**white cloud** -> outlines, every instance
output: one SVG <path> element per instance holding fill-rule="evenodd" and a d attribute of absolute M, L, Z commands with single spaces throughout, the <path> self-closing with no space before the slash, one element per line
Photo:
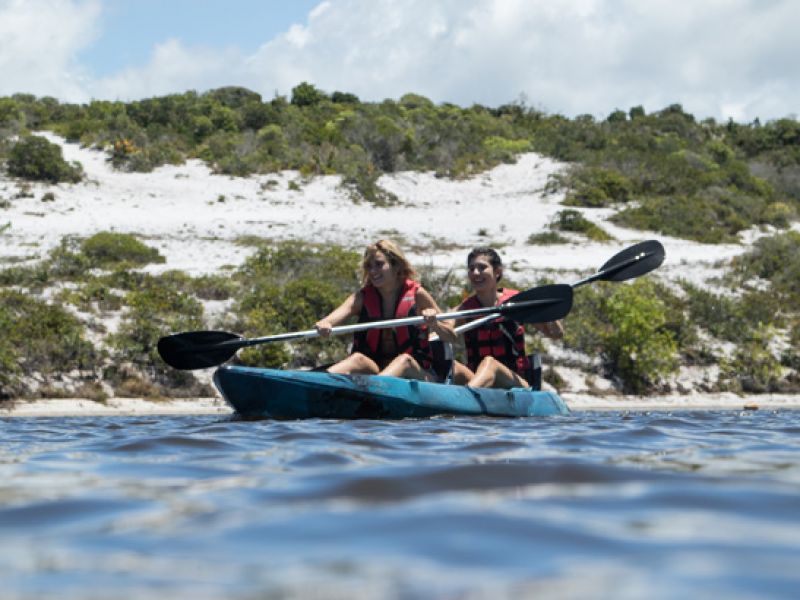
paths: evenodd
<path fill-rule="evenodd" d="M 800 101 L 800 68 L 794 58 L 800 54 L 800 4 L 791 0 L 760 2 L 755 0 L 651 1 L 623 0 L 482 0 L 431 2 L 427 0 L 343 0 L 332 2 L 322 14 L 314 15 L 304 27 L 302 49 L 287 35 L 268 42 L 250 60 L 261 77 L 250 80 L 257 90 L 280 89 L 285 92 L 304 78 L 327 90 L 339 89 L 354 92 L 366 99 L 377 100 L 413 91 L 440 101 L 450 101 L 465 105 L 475 102 L 496 106 L 524 94 L 531 104 L 552 112 L 605 114 L 640 104 L 652 111 L 676 102 L 698 115 L 728 118 L 778 117 L 797 112 Z"/>
<path fill-rule="evenodd" d="M 97 20 L 97 0 L 0 1 L 0 70 L 14 74 L 1 83 L 3 93 L 27 90 L 70 99 L 77 95 L 126 99 L 226 85 L 244 85 L 269 97 L 275 92 L 286 94 L 301 81 L 308 81 L 325 90 L 351 91 L 368 100 L 396 98 L 407 92 L 421 93 L 438 102 L 503 104 L 524 94 L 531 104 L 551 112 L 604 116 L 616 108 L 626 109 L 641 103 L 649 112 L 677 102 L 699 117 L 774 118 L 800 112 L 800 35 L 800 3 L 793 0 L 460 0 L 326 0 L 310 12 L 304 23 L 297 23 L 248 56 L 234 49 L 188 47 L 176 41 L 166 40 L 155 48 L 148 63 L 99 81 L 89 81 L 75 59 L 77 52 L 91 37 Z M 12 28 L 5 17 L 16 16 L 20 23 Z M 31 16 L 47 11 L 47 18 Z"/>
<path fill-rule="evenodd" d="M 204 90 L 229 84 L 229 80 L 235 77 L 245 60 L 236 49 L 188 48 L 176 40 L 168 40 L 155 47 L 150 61 L 142 67 L 126 69 L 116 75 L 93 82 L 89 88 L 92 97 L 124 100 L 183 92 L 191 89 Z"/>
<path fill-rule="evenodd" d="M 0 0 L 0 94 L 29 93 L 40 95 L 49 95 L 68 100 L 84 99 L 87 82 L 86 70 L 78 63 L 78 53 L 96 38 L 100 7 L 100 0 Z"/>

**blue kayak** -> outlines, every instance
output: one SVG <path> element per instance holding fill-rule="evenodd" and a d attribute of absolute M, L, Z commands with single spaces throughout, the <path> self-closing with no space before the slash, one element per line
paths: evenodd
<path fill-rule="evenodd" d="M 341 419 L 387 419 L 420 418 L 442 415 L 480 415 L 510 417 L 536 417 L 568 414 L 569 410 L 561 398 L 555 393 L 522 388 L 508 390 L 494 389 L 475 389 L 461 386 L 432 383 L 385 376 L 343 375 L 312 371 L 292 371 L 234 366 L 222 366 L 214 373 L 214 382 L 226 401 L 243 417 L 289 420 L 312 418 Z"/>

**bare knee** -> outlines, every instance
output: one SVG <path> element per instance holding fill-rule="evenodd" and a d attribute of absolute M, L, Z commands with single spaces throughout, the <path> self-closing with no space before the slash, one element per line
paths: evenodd
<path fill-rule="evenodd" d="M 422 368 L 415 358 L 407 354 L 400 354 L 379 374 L 397 377 L 428 381 L 433 381 L 437 377 L 431 372 Z"/>
<path fill-rule="evenodd" d="M 482 388 L 483 387 L 493 387 L 499 370 L 499 363 L 493 356 L 486 356 L 481 361 L 476 370 L 475 375 L 467 384 L 470 387 Z"/>
<path fill-rule="evenodd" d="M 498 362 L 493 356 L 485 356 L 482 360 L 478 367 L 478 370 L 486 370 L 490 369 L 492 370 L 496 370 Z"/>
<path fill-rule="evenodd" d="M 405 376 L 409 372 L 418 367 L 416 361 L 409 354 L 400 354 L 394 358 L 386 368 L 380 374 L 401 377 Z"/>
<path fill-rule="evenodd" d="M 360 352 L 356 352 L 350 357 L 354 366 L 360 370 L 357 372 L 378 372 L 377 366 L 373 360 Z"/>
<path fill-rule="evenodd" d="M 377 374 L 379 370 L 377 366 L 373 360 L 360 352 L 355 352 L 343 360 L 329 368 L 328 371 L 332 373 L 345 374 L 357 373 L 358 374 Z"/>
<path fill-rule="evenodd" d="M 391 362 L 399 368 L 405 370 L 419 366 L 416 361 L 413 357 L 408 354 L 400 354 Z"/>

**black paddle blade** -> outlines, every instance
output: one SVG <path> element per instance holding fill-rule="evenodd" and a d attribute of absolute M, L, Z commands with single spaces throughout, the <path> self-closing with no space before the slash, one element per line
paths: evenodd
<path fill-rule="evenodd" d="M 599 270 L 597 279 L 617 282 L 632 279 L 653 271 L 661 265 L 665 258 L 665 251 L 661 243 L 655 240 L 648 240 L 630 247 L 611 258 Z"/>
<path fill-rule="evenodd" d="M 532 288 L 515 295 L 499 306 L 500 311 L 503 315 L 522 323 L 543 323 L 557 320 L 566 316 L 571 309 L 573 300 L 573 290 L 570 285 L 562 284 L 555 284 Z"/>
<path fill-rule="evenodd" d="M 176 369 L 187 370 L 206 368 L 221 364 L 231 358 L 242 345 L 233 342 L 244 339 L 240 336 L 232 333 L 221 331 L 195 331 L 170 335 L 160 338 L 157 345 L 158 352 L 165 362 Z"/>

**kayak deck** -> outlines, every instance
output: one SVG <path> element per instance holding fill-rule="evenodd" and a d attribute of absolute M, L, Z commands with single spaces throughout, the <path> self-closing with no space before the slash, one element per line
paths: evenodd
<path fill-rule="evenodd" d="M 330 374 L 326 372 L 304 371 L 292 371 L 236 366 L 222 366 L 214 373 L 214 382 L 226 401 L 241 415 L 248 418 L 268 418 L 286 420 L 313 418 L 349 419 L 387 419 L 420 418 L 442 415 L 479 415 L 515 417 L 547 416 L 568 414 L 568 409 L 560 397 L 552 392 L 518 388 L 509 390 L 493 389 L 477 389 L 461 386 L 439 384 L 384 376 Z"/>

